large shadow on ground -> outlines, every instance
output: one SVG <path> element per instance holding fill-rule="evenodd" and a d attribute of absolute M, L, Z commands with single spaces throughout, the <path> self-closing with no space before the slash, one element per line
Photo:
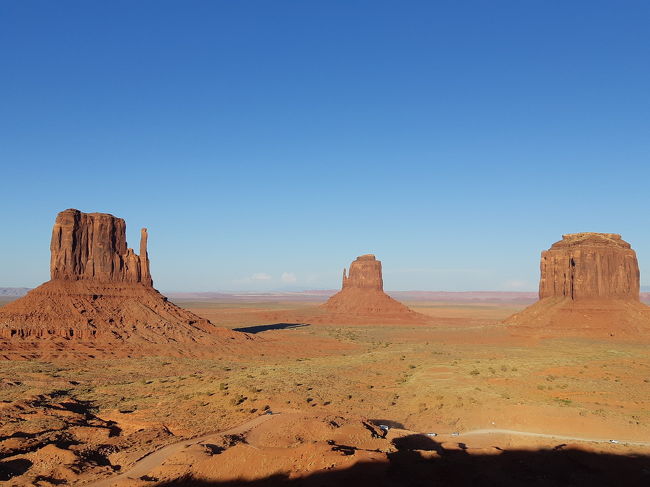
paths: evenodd
<path fill-rule="evenodd" d="M 297 328 L 310 326 L 310 324 L 294 323 L 276 323 L 274 324 L 258 325 L 246 327 L 236 328 L 232 329 L 235 331 L 248 333 L 255 334 L 267 331 L 274 330 L 280 330 Z"/>
<path fill-rule="evenodd" d="M 384 487 L 399 486 L 507 487 L 520 486 L 533 487 L 560 486 L 588 487 L 601 486 L 624 487 L 650 487 L 650 456 L 594 453 L 568 448 L 562 443 L 550 449 L 531 451 L 490 449 L 493 453 L 474 453 L 462 443 L 456 443 L 454 449 L 446 448 L 426 435 L 412 435 L 392 441 L 398 451 L 388 454 L 388 462 L 360 462 L 347 469 L 321 471 L 302 478 L 292 479 L 282 474 L 252 481 L 211 482 L 192 477 L 179 479 L 173 482 L 151 483 L 159 487 L 185 486 L 204 487 L 224 487 L 245 486 L 256 487 L 279 486 L 305 487 L 376 486 Z M 332 449 L 348 456 L 354 453 L 355 447 L 348 447 L 353 451 L 342 450 L 340 445 L 333 445 Z"/>

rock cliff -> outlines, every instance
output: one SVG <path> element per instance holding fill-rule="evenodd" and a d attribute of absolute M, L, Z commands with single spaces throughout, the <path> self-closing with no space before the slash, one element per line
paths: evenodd
<path fill-rule="evenodd" d="M 562 240 L 552 245 L 550 249 L 542 252 L 540 269 L 541 273 L 539 295 L 540 299 L 551 297 L 566 297 L 573 300 L 592 299 L 630 299 L 639 300 L 639 270 L 636 255 L 630 244 L 622 240 L 619 234 L 593 233 L 564 234 Z"/>
<path fill-rule="evenodd" d="M 150 275 L 147 251 L 147 229 L 142 229 L 139 257 L 132 249 L 127 247 L 125 221 L 110 214 L 98 213 L 83 213 L 75 209 L 69 209 L 58 213 L 53 229 L 50 248 L 51 252 L 50 270 L 52 279 L 78 280 L 83 279 L 101 282 L 122 282 L 141 283 L 149 286 L 153 285 Z"/>
<path fill-rule="evenodd" d="M 381 262 L 377 260 L 373 254 L 367 254 L 358 257 L 351 263 L 350 268 L 349 275 L 346 275 L 346 269 L 344 269 L 343 274 L 342 289 L 349 289 L 353 288 L 378 290 L 383 291 L 383 283 Z"/>

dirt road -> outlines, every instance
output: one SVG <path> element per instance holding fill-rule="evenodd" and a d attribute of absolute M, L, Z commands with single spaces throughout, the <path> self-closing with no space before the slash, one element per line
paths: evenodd
<path fill-rule="evenodd" d="M 121 480 L 130 479 L 138 479 L 147 474 L 160 465 L 169 457 L 192 445 L 211 440 L 216 440 L 225 435 L 241 434 L 247 431 L 279 414 L 278 412 L 273 414 L 267 414 L 256 417 L 251 420 L 232 428 L 171 444 L 148 454 L 137 461 L 128 471 L 94 482 L 85 485 L 91 487 L 109 487 L 114 485 Z"/>
<path fill-rule="evenodd" d="M 539 433 L 522 431 L 505 429 L 478 429 L 460 433 L 456 437 L 466 436 L 492 434 L 506 434 L 522 436 L 545 438 L 572 441 L 603 443 L 612 443 L 612 439 L 616 443 L 635 446 L 650 446 L 650 442 L 633 441 L 614 439 L 590 438 L 570 436 L 564 435 Z"/>

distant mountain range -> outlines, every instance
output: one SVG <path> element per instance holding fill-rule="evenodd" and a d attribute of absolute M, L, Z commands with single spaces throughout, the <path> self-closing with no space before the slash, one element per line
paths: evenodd
<path fill-rule="evenodd" d="M 439 291 L 386 291 L 390 296 L 401 301 L 427 301 L 450 302 L 499 303 L 505 302 L 526 304 L 536 301 L 538 296 L 536 292 L 508 292 L 486 291 L 453 292 Z M 309 301 L 324 302 L 338 290 L 308 290 L 296 292 L 198 292 L 194 293 L 174 292 L 165 293 L 169 298 L 188 301 L 222 301 L 226 302 L 241 301 Z"/>
<path fill-rule="evenodd" d="M 0 287 L 0 296 L 7 297 L 20 297 L 25 295 L 31 288 L 26 288 Z"/>
<path fill-rule="evenodd" d="M 163 293 L 170 298 L 185 301 L 260 302 L 294 301 L 313 302 L 324 302 L 338 290 L 307 290 L 294 292 L 175 292 Z M 401 301 L 425 301 L 479 303 L 513 303 L 528 304 L 534 302 L 539 298 L 537 292 L 470 291 L 461 292 L 439 291 L 388 291 L 387 294 Z M 31 288 L 0 287 L 0 298 L 17 298 L 25 295 Z M 641 292 L 641 300 L 650 304 L 650 292 Z"/>
<path fill-rule="evenodd" d="M 398 300 L 407 302 L 412 301 L 456 302 L 467 303 L 509 303 L 526 305 L 538 300 L 538 292 L 479 291 L 452 292 L 448 291 L 386 291 L 390 296 Z M 308 290 L 293 292 L 197 292 L 193 293 L 179 292 L 163 293 L 172 299 L 186 301 L 259 302 L 301 301 L 306 302 L 324 302 L 338 290 Z M 650 292 L 641 292 L 640 297 L 641 301 L 650 303 Z"/>

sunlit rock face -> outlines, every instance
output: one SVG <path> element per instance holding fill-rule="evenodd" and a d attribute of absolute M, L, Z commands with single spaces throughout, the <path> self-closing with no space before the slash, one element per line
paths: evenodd
<path fill-rule="evenodd" d="M 132 249 L 127 248 L 126 235 L 126 225 L 124 220 L 105 213 L 84 213 L 75 209 L 69 209 L 58 213 L 52 232 L 50 272 L 51 279 L 76 280 L 84 279 L 105 282 L 122 282 L 141 283 L 149 286 L 153 285 L 149 269 L 149 261 L 147 253 L 147 229 L 141 229 L 140 255 L 135 254 Z"/>
<path fill-rule="evenodd" d="M 343 271 L 343 276 L 342 289 L 353 288 L 383 290 L 382 267 L 380 261 L 376 260 L 375 256 L 371 254 L 367 254 L 359 257 L 351 263 L 350 268 L 349 275 L 346 276 L 346 270 Z"/>
<path fill-rule="evenodd" d="M 542 252 L 540 271 L 541 275 L 539 293 L 540 299 L 552 297 L 565 297 L 573 300 L 596 299 L 628 299 L 639 300 L 639 271 L 636 254 L 629 244 L 623 240 L 620 235 L 607 233 L 577 233 L 564 235 L 562 240 L 552 245 L 550 249 Z"/>

